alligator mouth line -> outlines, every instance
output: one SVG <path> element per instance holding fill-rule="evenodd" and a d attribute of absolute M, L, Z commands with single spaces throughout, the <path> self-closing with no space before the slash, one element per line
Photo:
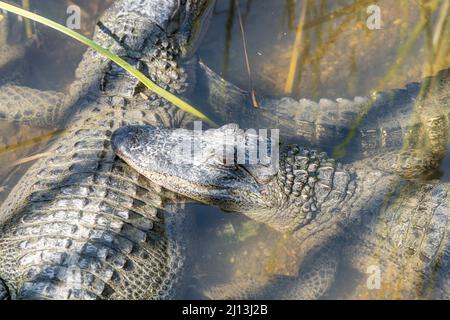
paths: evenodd
<path fill-rule="evenodd" d="M 225 204 L 224 211 L 229 206 L 233 207 L 246 201 L 242 194 L 246 194 L 252 199 L 258 202 L 263 196 L 262 191 L 266 189 L 268 181 L 261 181 L 255 173 L 244 165 L 235 163 L 228 165 L 223 164 L 217 155 L 205 151 L 206 156 L 202 158 L 200 163 L 179 163 L 171 157 L 174 146 L 178 141 L 178 135 L 171 136 L 171 131 L 149 126 L 131 126 L 120 128 L 115 131 L 112 137 L 112 147 L 116 155 L 139 173 L 153 182 L 167 189 L 204 204 L 212 204 L 216 202 Z M 211 143 L 206 143 L 201 146 L 209 149 Z M 275 178 L 274 174 L 271 179 Z"/>

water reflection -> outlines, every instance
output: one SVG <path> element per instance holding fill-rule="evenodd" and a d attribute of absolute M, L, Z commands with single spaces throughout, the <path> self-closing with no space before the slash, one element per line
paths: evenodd
<path fill-rule="evenodd" d="M 366 24 L 368 16 L 366 9 L 373 1 L 289 0 L 280 1 L 266 0 L 218 0 L 210 29 L 199 51 L 200 57 L 212 68 L 228 80 L 247 90 L 248 82 L 236 8 L 240 5 L 252 70 L 252 80 L 257 93 L 266 96 L 289 96 L 315 99 L 368 95 L 375 91 L 399 87 L 450 66 L 449 27 L 448 21 L 449 1 L 405 1 L 383 0 L 376 3 L 381 9 L 382 29 L 369 31 Z M 294 276 L 297 272 L 299 249 L 285 236 L 238 215 L 227 215 L 208 207 L 194 206 L 189 208 L 196 216 L 196 227 L 200 231 L 192 246 L 197 248 L 188 286 L 206 288 L 242 277 L 276 275 Z M 31 70 L 23 83 L 37 88 L 64 90 L 73 78 L 73 71 L 80 59 L 84 48 L 51 31 L 34 26 L 35 31 L 41 40 L 41 45 L 31 50 L 27 56 Z M 50 130 L 3 125 L 0 129 L 3 139 L 0 145 L 0 201 L 4 197 L 31 162 L 11 166 L 5 165 L 40 153 L 52 135 Z M 59 0 L 31 1 L 31 8 L 59 22 L 64 22 L 66 6 L 70 3 L 80 4 L 83 16 L 82 33 L 91 36 L 96 19 L 111 1 L 90 0 L 64 1 Z M 352 291 L 364 277 L 346 265 L 329 297 L 340 298 L 354 297 Z M 450 165 L 447 156 L 443 168 L 443 180 L 448 181 Z M 286 86 L 289 74 L 293 74 L 292 85 Z M 301 22 L 302 11 L 306 19 Z M 366 258 L 376 260 L 379 256 Z"/>
<path fill-rule="evenodd" d="M 381 90 L 402 86 L 413 79 L 419 79 L 425 75 L 432 74 L 449 65 L 448 30 L 440 21 L 444 21 L 448 14 L 444 1 L 416 3 L 412 4 L 408 1 L 397 1 L 387 0 L 376 3 L 381 9 L 381 30 L 369 30 L 365 24 L 369 15 L 366 11 L 372 1 L 297 1 L 289 0 L 277 2 L 262 0 L 256 5 L 240 0 L 241 10 L 246 17 L 245 22 L 250 59 L 255 69 L 253 76 L 256 89 L 266 95 L 286 96 L 285 87 L 286 79 L 292 59 L 298 60 L 294 87 L 291 95 L 316 99 L 322 97 L 335 98 L 369 94 L 375 90 Z M 201 50 L 202 56 L 209 65 L 226 77 L 243 88 L 247 87 L 241 39 L 240 39 L 234 0 L 220 0 L 216 9 L 212 28 Z M 306 6 L 306 21 L 299 31 L 298 24 L 302 8 Z M 302 43 L 295 44 L 296 32 L 303 31 Z M 294 45 L 300 46 L 298 56 L 293 58 Z"/>

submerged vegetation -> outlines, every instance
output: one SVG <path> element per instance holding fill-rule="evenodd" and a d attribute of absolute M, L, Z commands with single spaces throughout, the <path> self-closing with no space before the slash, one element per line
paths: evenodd
<path fill-rule="evenodd" d="M 0 9 L 8 11 L 34 21 L 45 25 L 74 39 L 95 50 L 102 55 L 106 57 L 127 71 L 153 92 L 169 101 L 174 105 L 187 112 L 192 114 L 202 120 L 213 126 L 217 126 L 215 123 L 202 113 L 181 99 L 179 98 L 155 84 L 142 73 L 118 56 L 114 54 L 105 48 L 102 47 L 93 41 L 71 29 L 53 21 L 28 11 L 8 4 L 0 0 Z M 29 34 L 30 27 L 27 26 L 26 29 Z"/>
<path fill-rule="evenodd" d="M 374 2 L 366 0 L 342 1 L 331 1 L 327 0 L 315 1 L 284 0 L 275 5 L 268 1 L 241 1 L 241 8 L 246 31 L 250 62 L 253 67 L 253 80 L 256 91 L 266 95 L 285 96 L 291 87 L 292 96 L 316 99 L 324 97 L 333 98 L 367 94 L 384 89 L 402 86 L 413 79 L 418 79 L 450 66 L 449 36 L 448 13 L 448 0 L 424 1 L 403 1 L 383 0 L 375 2 L 381 8 L 381 30 L 371 30 L 365 25 L 369 15 L 366 8 Z M 219 1 L 213 26 L 224 28 L 222 39 L 207 38 L 211 46 L 223 48 L 223 52 L 213 57 L 207 57 L 208 65 L 217 66 L 224 76 L 246 88 L 246 75 L 241 71 L 244 64 L 242 45 L 240 39 L 238 18 L 235 8 L 235 0 Z M 301 16 L 305 15 L 303 23 Z M 278 25 L 272 21 L 279 21 Z"/>

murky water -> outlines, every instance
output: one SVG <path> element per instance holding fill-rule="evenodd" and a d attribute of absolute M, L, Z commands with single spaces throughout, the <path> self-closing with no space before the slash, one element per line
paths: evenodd
<path fill-rule="evenodd" d="M 386 0 L 377 1 L 381 15 L 381 28 L 372 30 L 367 26 L 367 8 L 373 1 L 327 0 L 308 1 L 292 0 L 217 0 L 214 16 L 205 39 L 198 52 L 201 59 L 224 78 L 246 90 L 254 90 L 258 95 L 317 99 L 322 97 L 331 98 L 368 95 L 374 91 L 399 87 L 450 66 L 449 42 L 449 23 L 441 27 L 448 17 L 441 6 L 434 8 L 419 2 Z M 295 276 L 298 266 L 298 248 L 284 236 L 237 214 L 225 214 L 216 209 L 203 206 L 190 206 L 186 209 L 195 214 L 197 232 L 192 245 L 195 249 L 194 262 L 188 282 L 189 297 L 196 298 L 202 288 L 226 283 L 242 277 L 277 274 Z M 40 41 L 40 47 L 29 50 L 24 61 L 28 70 L 22 84 L 40 89 L 64 91 L 73 79 L 73 72 L 81 57 L 84 47 L 44 27 L 32 25 Z M 45 130 L 0 123 L 0 202 L 4 199 L 36 155 L 43 151 L 52 135 L 52 129 Z M 111 1 L 99 0 L 30 0 L 32 9 L 60 23 L 65 23 L 67 5 L 75 3 L 82 9 L 82 33 L 91 36 L 98 17 Z M 337 298 L 352 298 L 352 288 L 365 277 L 350 270 L 341 270 L 337 283 L 328 297 Z M 247 70 L 237 8 L 238 3 L 245 32 L 251 81 Z M 444 181 L 450 181 L 450 157 L 447 157 L 442 167 Z M 18 21 L 18 35 L 17 42 L 25 41 L 23 34 L 24 24 Z"/>

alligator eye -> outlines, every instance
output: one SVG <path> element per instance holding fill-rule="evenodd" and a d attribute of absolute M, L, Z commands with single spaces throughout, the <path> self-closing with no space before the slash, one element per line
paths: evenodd
<path fill-rule="evenodd" d="M 278 171 L 273 167 L 269 165 L 258 164 L 256 165 L 241 165 L 239 166 L 255 179 L 258 183 L 263 185 L 268 183 L 277 175 Z"/>

